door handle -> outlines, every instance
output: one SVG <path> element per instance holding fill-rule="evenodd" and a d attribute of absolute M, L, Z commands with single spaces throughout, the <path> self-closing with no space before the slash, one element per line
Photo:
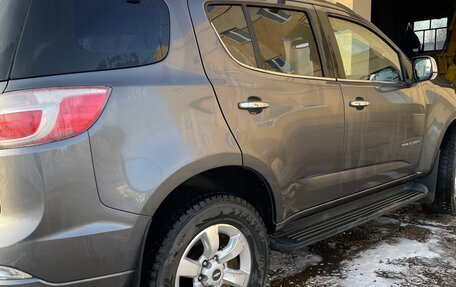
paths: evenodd
<path fill-rule="evenodd" d="M 370 102 L 366 101 L 362 98 L 358 97 L 355 101 L 350 101 L 349 103 L 350 107 L 354 107 L 358 109 L 359 110 L 361 110 L 368 106 L 370 106 Z"/>
<path fill-rule="evenodd" d="M 245 110 L 256 109 L 265 109 L 270 107 L 269 103 L 264 102 L 260 102 L 254 101 L 256 102 L 240 102 L 238 105 L 240 110 L 241 109 Z"/>
<path fill-rule="evenodd" d="M 244 102 L 239 102 L 238 104 L 238 108 L 242 110 L 247 110 L 252 114 L 257 114 L 261 113 L 264 109 L 266 109 L 270 107 L 269 103 L 261 101 L 261 99 L 257 97 L 249 97 L 248 101 Z"/>
<path fill-rule="evenodd" d="M 363 107 L 370 106 L 370 103 L 367 101 L 351 101 L 350 104 L 351 107 Z"/>

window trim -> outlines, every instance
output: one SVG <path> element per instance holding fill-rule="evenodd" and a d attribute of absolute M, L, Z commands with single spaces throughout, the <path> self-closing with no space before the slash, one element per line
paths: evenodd
<path fill-rule="evenodd" d="M 247 5 L 241 5 L 241 8 L 252 40 L 252 45 L 254 52 L 255 60 L 256 64 L 259 69 L 264 69 L 263 63 L 261 60 L 261 53 L 256 35 L 250 13 Z M 224 48 L 228 51 L 227 47 L 224 44 Z M 218 34 L 216 30 L 214 31 Z M 220 41 L 222 41 L 220 37 Z"/>
<path fill-rule="evenodd" d="M 331 12 L 326 12 L 325 15 L 328 22 L 329 27 L 329 31 L 326 29 L 326 33 L 330 31 L 328 40 L 333 48 L 332 52 L 335 57 L 336 62 L 338 67 L 342 67 L 342 69 L 338 69 L 338 74 L 343 73 L 340 75 L 336 76 L 337 81 L 341 82 L 362 83 L 380 84 L 395 85 L 402 84 L 406 83 L 407 75 L 406 77 L 402 56 L 402 52 L 395 47 L 388 38 L 386 38 L 371 27 L 367 24 L 363 22 L 356 18 L 335 13 Z M 341 53 L 330 22 L 330 18 L 335 18 L 355 24 L 363 27 L 368 30 L 374 34 L 382 40 L 397 54 L 400 65 L 401 71 L 402 80 L 393 82 L 387 81 L 364 80 L 348 79 L 339 77 L 346 77 L 342 60 Z"/>
<path fill-rule="evenodd" d="M 336 77 L 328 77 L 325 75 L 329 74 L 327 63 L 328 60 L 323 58 L 322 51 L 324 51 L 324 34 L 322 37 L 318 37 L 315 25 L 320 25 L 317 14 L 315 20 L 309 11 L 309 8 L 279 4 L 262 3 L 247 1 L 217 1 L 211 0 L 204 3 L 204 11 L 207 20 L 227 54 L 238 64 L 243 67 L 254 71 L 278 76 L 303 79 L 326 81 L 337 81 Z M 283 10 L 289 10 L 304 13 L 308 19 L 317 48 L 322 72 L 322 76 L 310 76 L 295 74 L 289 74 L 263 69 L 265 68 L 258 68 L 263 66 L 261 59 L 261 53 L 259 49 L 259 46 L 248 9 L 249 7 L 272 8 L 277 8 Z M 243 63 L 238 60 L 232 55 L 220 36 L 216 28 L 209 18 L 207 8 L 211 5 L 222 5 L 241 6 L 250 34 L 255 55 L 256 62 L 258 67 L 254 67 Z M 316 14 L 318 12 L 314 10 Z"/>

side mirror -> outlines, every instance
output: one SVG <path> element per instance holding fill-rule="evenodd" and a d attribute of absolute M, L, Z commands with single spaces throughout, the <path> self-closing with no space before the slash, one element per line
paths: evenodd
<path fill-rule="evenodd" d="M 419 82 L 427 81 L 430 80 L 434 80 L 438 75 L 438 67 L 436 62 L 435 59 L 429 56 L 421 56 L 413 59 L 413 73 L 414 81 Z"/>

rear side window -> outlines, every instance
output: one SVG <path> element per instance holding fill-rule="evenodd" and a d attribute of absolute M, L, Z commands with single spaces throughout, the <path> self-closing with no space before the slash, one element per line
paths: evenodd
<path fill-rule="evenodd" d="M 32 0 L 29 13 L 17 53 L 17 57 L 12 72 L 11 78 L 21 78 L 78 72 L 94 71 L 123 68 L 151 64 L 162 60 L 167 54 L 169 46 L 170 30 L 169 10 L 163 0 Z"/>
<path fill-rule="evenodd" d="M 12 64 L 14 55 L 19 41 L 21 32 L 30 2 L 29 0 L 0 0 L 0 81 L 8 80 L 10 69 Z"/>
<path fill-rule="evenodd" d="M 320 59 L 316 43 L 307 15 L 303 12 L 265 8 L 250 7 L 249 10 L 253 25 L 256 37 L 258 41 L 262 64 L 264 69 L 282 73 L 321 77 L 323 76 Z"/>
<path fill-rule="evenodd" d="M 239 61 L 247 65 L 271 71 L 287 74 L 322 77 L 323 75 L 317 44 L 307 15 L 303 12 L 262 7 L 248 7 L 245 16 L 241 6 L 217 5 L 211 5 L 207 7 L 210 22 L 211 21 L 225 46 L 231 55 Z M 251 31 L 248 26 L 253 27 Z M 246 24 L 250 21 L 251 25 Z"/>
<path fill-rule="evenodd" d="M 241 6 L 218 5 L 214 6 L 208 6 L 208 16 L 218 33 L 222 41 L 229 52 L 235 59 L 249 66 L 256 66 L 255 59 L 254 48 L 253 50 L 252 40 Z"/>

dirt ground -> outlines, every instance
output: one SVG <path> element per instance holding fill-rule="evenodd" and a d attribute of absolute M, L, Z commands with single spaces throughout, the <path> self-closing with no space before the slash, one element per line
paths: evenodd
<path fill-rule="evenodd" d="M 269 287 L 306 286 L 330 287 L 335 286 L 349 287 L 386 286 L 437 286 L 452 287 L 456 286 L 456 217 L 429 214 L 422 210 L 420 205 L 414 205 L 385 216 L 296 252 L 288 253 L 272 251 Z"/>

